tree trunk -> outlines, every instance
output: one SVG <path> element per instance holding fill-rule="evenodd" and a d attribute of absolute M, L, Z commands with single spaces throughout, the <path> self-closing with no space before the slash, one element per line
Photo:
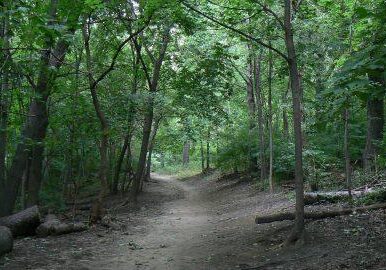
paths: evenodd
<path fill-rule="evenodd" d="M 30 105 L 27 117 L 21 132 L 21 140 L 18 144 L 7 176 L 7 180 L 4 188 L 0 192 L 0 217 L 11 214 L 16 201 L 19 188 L 22 182 L 23 175 L 27 159 L 31 150 L 31 142 L 42 142 L 45 137 L 48 124 L 47 103 L 51 88 L 55 80 L 54 75 L 61 66 L 69 46 L 68 38 L 59 40 L 55 46 L 55 41 L 50 37 L 46 37 L 45 44 L 41 57 L 41 64 L 36 85 L 34 84 L 35 96 Z M 58 0 L 51 0 L 49 15 L 50 19 L 48 24 L 51 25 L 56 21 L 56 15 Z M 70 28 L 67 32 L 71 35 L 75 33 L 75 28 Z M 75 15 L 72 19 L 79 19 Z"/>
<path fill-rule="evenodd" d="M 118 192 L 119 181 L 121 169 L 124 158 L 127 151 L 128 146 L 130 137 L 130 134 L 126 134 L 121 150 L 120 154 L 118 158 L 114 174 L 112 189 L 112 193 L 115 194 L 119 193 Z"/>
<path fill-rule="evenodd" d="M 261 180 L 267 179 L 266 165 L 264 153 L 265 151 L 264 126 L 263 105 L 264 104 L 263 100 L 263 96 L 261 82 L 261 55 L 253 60 L 254 66 L 254 77 L 256 97 L 258 125 L 259 135 L 259 148 L 260 170 L 260 176 Z"/>
<path fill-rule="evenodd" d="M 301 90 L 300 77 L 297 64 L 297 60 L 292 28 L 291 15 L 291 0 L 284 0 L 285 11 L 284 9 L 285 18 L 284 22 L 285 30 L 285 41 L 288 57 L 288 62 L 290 73 L 293 107 L 294 123 L 295 145 L 295 172 L 296 194 L 296 205 L 295 224 L 292 232 L 287 241 L 288 244 L 293 243 L 302 238 L 304 233 L 304 194 L 303 171 L 303 162 L 302 151 L 303 145 L 301 100 Z"/>
<path fill-rule="evenodd" d="M 135 201 L 137 200 L 137 196 L 140 191 L 141 182 L 145 171 L 146 165 L 146 160 L 147 156 L 150 137 L 152 127 L 153 117 L 153 109 L 154 111 L 153 104 L 154 102 L 152 97 L 150 97 L 147 103 L 147 109 L 145 114 L 143 127 L 141 148 L 135 177 L 133 181 L 130 193 L 130 200 Z"/>
<path fill-rule="evenodd" d="M 383 140 L 384 117 L 384 93 L 376 97 L 369 97 L 367 103 L 367 129 L 366 144 L 363 157 L 364 165 L 365 170 L 370 171 L 376 166 L 375 162 L 376 156 L 380 154 L 379 152 L 380 148 L 379 143 Z M 379 87 L 385 88 L 385 84 L 383 78 L 371 77 L 372 81 L 380 85 Z"/>
<path fill-rule="evenodd" d="M 152 155 L 154 147 L 155 140 L 158 130 L 161 117 L 157 117 L 157 118 L 154 122 L 153 128 L 151 133 L 149 145 L 148 150 L 148 156 L 147 160 L 146 173 L 144 177 L 145 182 L 150 180 L 151 169 L 152 163 Z M 142 188 L 141 189 L 142 191 Z"/>
<path fill-rule="evenodd" d="M 248 57 L 247 70 L 246 87 L 248 115 L 249 117 L 249 131 L 248 135 L 249 145 L 249 163 L 250 171 L 253 172 L 256 170 L 257 162 L 257 158 L 253 152 L 253 147 L 255 138 L 256 118 L 256 107 L 254 89 L 254 71 L 252 46 L 248 45 L 249 56 Z"/>
<path fill-rule="evenodd" d="M 108 170 L 108 156 L 107 156 L 109 137 L 109 126 L 105 115 L 102 109 L 97 92 L 97 88 L 98 84 L 95 80 L 92 71 L 93 70 L 92 63 L 92 59 L 90 47 L 89 43 L 90 39 L 90 22 L 86 20 L 83 25 L 82 31 L 84 42 L 86 61 L 87 75 L 89 86 L 89 90 L 91 94 L 93 104 L 96 115 L 100 123 L 100 144 L 99 148 L 100 156 L 99 171 L 100 189 L 98 198 L 95 202 L 92 209 L 90 216 L 90 222 L 94 223 L 100 219 L 103 211 L 104 198 L 108 191 L 108 182 L 107 178 Z"/>
<path fill-rule="evenodd" d="M 8 106 L 9 84 L 10 53 L 9 50 L 9 28 L 8 7 L 6 3 L 2 3 L 1 6 L 1 10 L 3 14 L 3 18 L 0 23 L 0 36 L 2 43 L 1 59 L 3 64 L 2 65 L 1 71 L 0 106 L 0 191 L 4 188 L 6 179 L 6 169 L 7 137 L 8 115 Z"/>
<path fill-rule="evenodd" d="M 132 163 L 132 159 L 131 140 L 132 138 L 129 139 L 128 144 L 126 155 L 125 175 L 124 181 L 121 187 L 122 192 L 125 192 L 130 186 L 132 180 L 134 176 L 134 173 Z"/>
<path fill-rule="evenodd" d="M 204 150 L 203 141 L 201 138 L 200 143 L 200 150 L 201 162 L 202 172 L 206 171 L 205 170 L 205 161 Z"/>
<path fill-rule="evenodd" d="M 268 114 L 269 128 L 269 180 L 270 190 L 271 194 L 274 190 L 273 175 L 273 121 L 272 100 L 272 86 L 273 68 L 273 64 L 272 53 L 270 50 L 269 54 L 269 58 L 268 79 L 268 104 L 269 110 Z"/>
<path fill-rule="evenodd" d="M 154 112 L 154 99 L 153 94 L 158 91 L 158 85 L 160 77 L 161 70 L 164 59 L 169 42 L 169 38 L 171 27 L 167 27 L 163 35 L 162 45 L 160 49 L 158 58 L 154 60 L 152 76 L 150 76 L 149 71 L 142 57 L 141 48 L 137 42 L 137 40 L 133 40 L 136 48 L 137 54 L 139 58 L 146 76 L 150 93 L 147 103 L 144 120 L 142 140 L 140 154 L 138 162 L 138 165 L 135 177 L 133 181 L 129 199 L 130 200 L 135 202 L 140 191 L 141 182 L 146 166 L 146 159 L 148 150 L 150 135 L 152 127 L 153 118 Z"/>
<path fill-rule="evenodd" d="M 190 141 L 188 140 L 184 143 L 183 150 L 183 164 L 184 166 L 188 166 L 189 164 L 189 157 L 190 145 Z"/>
<path fill-rule="evenodd" d="M 31 207 L 39 204 L 39 194 L 41 186 L 43 176 L 42 171 L 44 156 L 44 152 L 43 141 L 38 144 L 33 146 L 31 163 L 29 169 L 28 180 L 27 184 L 28 189 L 27 194 L 26 207 Z"/>
<path fill-rule="evenodd" d="M 345 165 L 345 169 L 346 183 L 350 199 L 351 197 L 352 199 L 352 187 L 351 174 L 351 170 L 349 146 L 349 137 L 350 139 L 349 130 L 349 108 L 346 108 L 344 112 L 344 121 L 345 125 L 344 132 L 344 147 Z"/>
<path fill-rule="evenodd" d="M 137 93 L 138 87 L 138 73 L 140 61 L 139 58 L 135 56 L 135 48 L 132 47 L 134 61 L 133 62 L 133 78 L 131 94 L 129 101 L 128 120 L 128 126 L 127 133 L 125 137 L 121 152 L 117 162 L 117 165 L 115 171 L 113 183 L 113 194 L 117 194 L 118 190 L 119 178 L 122 165 L 126 151 L 128 154 L 128 159 L 131 165 L 131 153 L 130 144 L 133 133 L 134 118 L 136 114 L 136 109 L 137 103 L 133 100 L 133 96 Z"/>
<path fill-rule="evenodd" d="M 210 168 L 210 132 L 208 128 L 207 146 L 206 144 L 206 169 L 209 170 Z"/>
<path fill-rule="evenodd" d="M 285 106 L 283 109 L 283 133 L 284 139 L 288 139 L 289 137 L 289 125 L 287 109 Z M 288 93 L 291 86 L 290 85 L 290 79 L 288 83 L 288 87 L 286 90 L 283 96 L 283 104 L 286 104 L 287 102 Z"/>

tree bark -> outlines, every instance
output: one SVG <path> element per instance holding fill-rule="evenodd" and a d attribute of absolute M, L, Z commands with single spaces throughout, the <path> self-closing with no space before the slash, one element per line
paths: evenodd
<path fill-rule="evenodd" d="M 37 144 L 33 146 L 32 153 L 32 157 L 29 169 L 27 187 L 27 194 L 26 207 L 31 207 L 39 204 L 39 193 L 41 188 L 42 178 L 43 178 L 42 171 L 44 157 L 44 153 L 43 140 Z"/>
<path fill-rule="evenodd" d="M 349 215 L 355 213 L 361 213 L 373 210 L 384 209 L 386 208 L 386 204 L 385 203 L 381 204 L 377 204 L 368 206 L 353 208 L 339 209 L 333 210 L 329 210 L 318 212 L 305 212 L 305 218 L 314 220 L 327 218 L 331 218 L 344 215 Z M 258 216 L 254 219 L 256 224 L 262 224 L 274 222 L 279 221 L 289 220 L 293 220 L 296 218 L 296 214 L 292 212 L 284 212 L 276 214 L 264 216 Z"/>
<path fill-rule="evenodd" d="M 47 36 L 45 42 L 44 49 L 41 55 L 41 63 L 38 77 L 36 85 L 34 83 L 35 96 L 30 105 L 27 117 L 21 132 L 21 140 L 18 144 L 7 175 L 7 180 L 5 186 L 0 192 L 0 217 L 11 214 L 15 203 L 20 185 L 21 185 L 26 162 L 31 150 L 31 145 L 41 143 L 45 138 L 48 125 L 47 100 L 50 95 L 50 91 L 55 79 L 54 75 L 62 65 L 69 46 L 68 38 L 58 40 L 55 47 L 55 42 L 51 37 Z M 49 20 L 48 24 L 51 25 L 55 22 L 58 0 L 51 0 L 49 12 Z M 69 34 L 73 35 L 75 31 L 74 27 L 68 30 Z M 79 14 L 72 15 L 72 19 L 77 20 Z M 42 170 L 41 166 L 35 170 Z"/>
<path fill-rule="evenodd" d="M 21 236 L 35 235 L 35 230 L 39 225 L 41 223 L 39 210 L 37 206 L 34 206 L 22 211 L 6 217 L 0 218 L 0 226 L 4 226 L 8 227 L 11 231 L 14 237 Z"/>
<path fill-rule="evenodd" d="M 256 106 L 254 90 L 254 72 L 253 57 L 252 46 L 248 44 L 248 51 L 249 53 L 247 61 L 247 73 L 246 84 L 247 104 L 249 120 L 249 131 L 248 135 L 249 145 L 249 167 L 251 172 L 254 172 L 257 168 L 257 158 L 253 152 L 253 147 L 255 138 L 256 120 Z"/>
<path fill-rule="evenodd" d="M 152 96 L 147 102 L 147 109 L 144 117 L 144 121 L 142 135 L 142 141 L 139 159 L 135 177 L 133 181 L 130 193 L 130 197 L 129 199 L 133 201 L 137 201 L 137 197 L 140 191 L 141 182 L 145 171 L 146 165 L 146 160 L 147 156 L 151 130 L 152 126 L 154 110 L 153 106 L 154 102 Z"/>
<path fill-rule="evenodd" d="M 268 79 L 268 105 L 269 113 L 268 111 L 269 131 L 269 180 L 270 190 L 271 194 L 274 190 L 273 175 L 273 120 L 272 99 L 272 90 L 273 64 L 272 53 L 270 50 L 269 54 L 269 58 Z"/>
<path fill-rule="evenodd" d="M 208 134 L 206 148 L 206 170 L 209 170 L 210 168 L 210 131 L 208 128 Z"/>
<path fill-rule="evenodd" d="M 188 140 L 184 143 L 183 150 L 183 156 L 182 154 L 183 164 L 184 166 L 188 166 L 189 164 L 189 157 L 190 145 L 190 141 Z"/>
<path fill-rule="evenodd" d="M 90 222 L 94 223 L 101 219 L 103 211 L 104 198 L 108 192 L 108 181 L 107 177 L 108 171 L 108 156 L 107 156 L 109 137 L 109 125 L 106 118 L 105 114 L 102 109 L 97 92 L 98 84 L 94 78 L 92 71 L 93 70 L 92 63 L 92 59 L 90 47 L 90 22 L 85 19 L 82 30 L 85 51 L 86 61 L 87 75 L 89 86 L 89 90 L 91 94 L 93 104 L 95 112 L 100 124 L 100 144 L 99 149 L 100 155 L 99 172 L 99 176 L 100 186 L 99 195 L 92 208 L 90 215 Z"/>
<path fill-rule="evenodd" d="M 137 201 L 137 197 L 140 191 L 141 182 L 146 168 L 146 159 L 148 150 L 150 135 L 152 127 L 154 112 L 154 95 L 158 90 L 158 85 L 162 66 L 166 53 L 167 48 L 170 40 L 170 33 L 171 27 L 167 27 L 163 33 L 162 42 L 159 52 L 158 58 L 154 60 L 152 76 L 150 76 L 149 71 L 142 57 L 141 51 L 141 47 L 136 40 L 134 40 L 135 48 L 136 46 L 137 56 L 139 58 L 146 76 L 148 84 L 150 94 L 148 98 L 144 119 L 143 131 L 140 154 L 137 168 L 135 177 L 133 181 L 129 197 L 129 200 L 136 202 Z"/>
<path fill-rule="evenodd" d="M 71 223 L 65 223 L 61 221 L 54 215 L 47 215 L 45 218 L 44 222 L 41 224 L 36 228 L 36 232 L 37 236 L 42 237 L 46 237 L 50 235 L 54 235 L 54 236 L 84 231 L 88 229 L 88 228 L 85 224 L 81 222 Z"/>
<path fill-rule="evenodd" d="M 150 138 L 148 149 L 148 155 L 146 169 L 146 173 L 144 176 L 144 180 L 149 182 L 150 178 L 152 162 L 152 155 L 154 147 L 155 141 L 156 136 L 158 131 L 160 120 L 161 122 L 161 117 L 159 116 L 154 122 Z"/>
<path fill-rule="evenodd" d="M 124 139 L 123 143 L 117 162 L 115 169 L 112 187 L 112 194 L 117 194 L 118 192 L 119 181 L 121 170 L 122 165 L 125 155 L 127 151 L 128 146 L 130 137 L 131 137 L 130 134 L 126 134 Z"/>
<path fill-rule="evenodd" d="M 264 154 L 265 150 L 264 126 L 263 104 L 264 104 L 263 100 L 263 96 L 261 82 L 261 63 L 262 55 L 258 55 L 260 56 L 254 58 L 253 62 L 254 68 L 254 83 L 256 95 L 257 113 L 258 126 L 259 136 L 259 148 L 260 170 L 260 176 L 261 180 L 265 180 L 267 177 L 266 167 L 267 168 Z"/>
<path fill-rule="evenodd" d="M 0 190 L 4 189 L 6 178 L 6 164 L 7 142 L 8 113 L 8 105 L 9 83 L 10 54 L 9 47 L 9 25 L 8 8 L 8 4 L 5 0 L 1 5 L 1 10 L 3 14 L 3 18 L 0 23 L 0 36 L 2 43 L 1 59 L 3 64 L 2 65 L 1 73 L 0 104 Z"/>
<path fill-rule="evenodd" d="M 201 138 L 200 143 L 200 148 L 201 164 L 202 172 L 206 171 L 205 170 L 205 161 L 204 150 L 203 141 Z"/>
<path fill-rule="evenodd" d="M 352 198 L 352 189 L 351 170 L 350 154 L 349 149 L 350 149 L 349 144 L 349 137 L 350 139 L 349 130 L 349 108 L 346 108 L 344 112 L 344 126 L 345 124 L 344 133 L 344 147 L 345 165 L 345 169 L 346 183 L 348 191 L 349 197 Z"/>
<path fill-rule="evenodd" d="M 133 100 L 133 96 L 137 93 L 138 89 L 138 75 L 140 60 L 139 62 L 139 57 L 135 57 L 135 49 L 132 45 L 133 57 L 134 58 L 133 65 L 133 79 L 132 86 L 131 95 L 129 99 L 128 122 L 127 133 L 124 140 L 120 155 L 118 159 L 116 167 L 114 176 L 112 193 L 117 194 L 118 192 L 119 178 L 123 161 L 125 156 L 126 152 L 131 155 L 130 143 L 133 135 L 134 118 L 136 114 L 136 109 L 137 103 Z M 131 157 L 128 156 L 128 158 L 131 164 Z"/>
<path fill-rule="evenodd" d="M 4 226 L 0 226 L 0 257 L 5 254 L 11 252 L 13 248 L 13 238 L 10 229 Z"/>
<path fill-rule="evenodd" d="M 291 0 L 284 0 L 284 18 L 285 41 L 288 57 L 288 63 L 289 67 L 291 84 L 294 121 L 295 147 L 295 172 L 296 194 L 296 203 L 295 224 L 292 232 L 288 239 L 287 244 L 293 243 L 303 237 L 304 231 L 304 197 L 303 168 L 303 159 L 302 155 L 303 147 L 302 121 L 301 102 L 301 93 L 302 93 L 300 81 L 300 77 L 297 64 L 297 60 L 293 34 L 291 18 L 292 18 L 291 11 Z"/>
<path fill-rule="evenodd" d="M 283 133 L 284 139 L 288 139 L 289 137 L 289 123 L 287 109 L 285 106 L 283 109 L 282 115 L 283 113 Z M 285 92 L 283 96 L 283 104 L 285 104 L 287 103 L 288 93 L 290 89 L 290 81 L 289 79 L 288 86 L 288 87 Z"/>

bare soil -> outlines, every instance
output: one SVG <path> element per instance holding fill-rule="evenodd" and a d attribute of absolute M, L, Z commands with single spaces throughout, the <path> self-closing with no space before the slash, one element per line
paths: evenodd
<path fill-rule="evenodd" d="M 152 181 L 146 184 L 138 205 L 111 208 L 108 213 L 121 228 L 114 229 L 97 226 L 85 232 L 56 237 L 40 238 L 26 238 L 16 240 L 13 252 L 0 259 L 0 269 L 45 269 L 72 269 L 76 270 L 129 269 L 137 270 L 148 269 L 194 270 L 211 269 L 386 269 L 386 212 L 376 211 L 369 213 L 321 220 L 307 223 L 307 244 L 283 249 L 282 244 L 290 232 L 292 223 L 288 221 L 257 225 L 253 222 L 256 214 L 267 214 L 283 210 L 293 209 L 293 203 L 286 192 L 269 193 L 258 191 L 247 176 L 237 175 L 219 178 L 215 175 L 194 177 L 181 181 L 168 176 L 154 175 Z M 316 210 L 323 206 L 310 206 Z M 337 207 L 335 204 L 327 207 Z"/>

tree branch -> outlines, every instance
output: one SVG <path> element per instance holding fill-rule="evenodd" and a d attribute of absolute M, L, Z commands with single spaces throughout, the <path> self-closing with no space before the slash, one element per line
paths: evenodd
<path fill-rule="evenodd" d="M 255 38 L 248 34 L 247 34 L 240 30 L 221 22 L 217 19 L 210 16 L 204 13 L 192 6 L 183 1 L 181 3 L 186 7 L 191 10 L 197 13 L 207 19 L 215 23 L 220 25 L 225 28 L 230 30 L 250 40 L 255 42 L 260 45 L 268 49 L 273 51 L 283 58 L 288 62 L 288 56 L 279 50 L 262 41 L 259 39 Z"/>
<path fill-rule="evenodd" d="M 253 1 L 258 4 L 262 9 L 262 11 L 263 11 L 268 14 L 272 15 L 275 19 L 280 25 L 283 30 L 285 29 L 284 23 L 283 22 L 277 14 L 272 10 L 265 5 L 260 2 L 256 0 Z"/>
<path fill-rule="evenodd" d="M 94 81 L 93 86 L 95 86 L 101 81 L 113 70 L 116 63 L 116 61 L 120 53 L 128 42 L 129 42 L 135 37 L 143 31 L 148 25 L 150 23 L 151 17 L 149 17 L 149 18 L 145 24 L 139 29 L 135 32 L 133 33 L 120 44 L 114 54 L 110 65 L 98 78 Z"/>

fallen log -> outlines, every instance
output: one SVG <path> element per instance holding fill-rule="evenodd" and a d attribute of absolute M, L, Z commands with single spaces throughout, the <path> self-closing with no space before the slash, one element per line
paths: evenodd
<path fill-rule="evenodd" d="M 344 215 L 349 215 L 355 213 L 361 213 L 372 210 L 385 209 L 386 207 L 386 202 L 381 204 L 377 204 L 366 206 L 354 208 L 347 208 L 332 210 L 328 210 L 320 212 L 305 212 L 305 219 L 317 220 L 318 219 L 331 218 Z M 263 216 L 257 216 L 255 219 L 256 224 L 261 224 L 287 220 L 295 220 L 295 212 L 284 212 L 275 214 Z"/>
<path fill-rule="evenodd" d="M 41 223 L 39 210 L 37 206 L 33 206 L 22 211 L 6 217 L 0 218 L 0 226 L 6 226 L 11 230 L 13 237 L 35 235 L 35 230 L 39 225 Z"/>
<path fill-rule="evenodd" d="M 333 192 L 305 192 L 304 195 L 304 201 L 306 205 L 312 204 L 324 201 L 327 202 L 332 202 L 332 203 L 344 200 L 349 198 L 349 195 L 348 191 L 337 191 Z M 352 196 L 353 198 L 357 198 L 373 193 L 379 192 L 379 190 L 373 189 L 365 189 L 367 190 L 352 191 Z"/>
<path fill-rule="evenodd" d="M 13 239 L 11 230 L 7 227 L 3 226 L 0 226 L 0 256 L 1 256 L 12 251 L 13 247 Z"/>
<path fill-rule="evenodd" d="M 85 224 L 81 222 L 71 223 L 65 223 L 59 220 L 57 216 L 53 215 L 47 215 L 43 223 L 37 227 L 36 232 L 37 236 L 44 237 L 52 235 L 54 236 L 71 233 L 83 231 L 88 229 L 88 228 Z"/>

